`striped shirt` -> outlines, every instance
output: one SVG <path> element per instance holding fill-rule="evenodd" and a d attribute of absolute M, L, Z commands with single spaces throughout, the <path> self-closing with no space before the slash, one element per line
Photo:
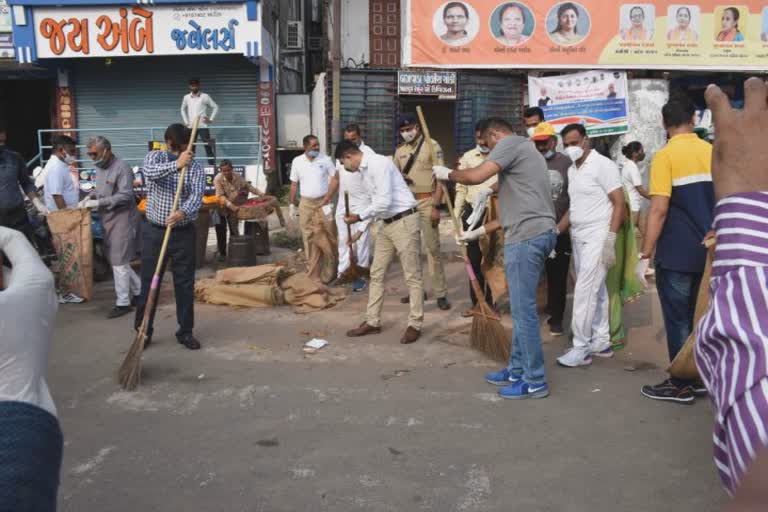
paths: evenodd
<path fill-rule="evenodd" d="M 172 208 L 180 173 L 176 165 L 177 156 L 167 151 L 152 151 L 145 158 L 143 166 L 144 177 L 147 181 L 147 196 L 146 217 L 148 221 L 156 225 L 165 226 L 167 217 L 172 213 Z M 174 228 L 182 227 L 193 222 L 197 219 L 205 189 L 205 174 L 202 166 L 197 161 L 192 161 L 189 166 L 182 189 L 179 205 L 179 209 L 185 213 L 184 220 L 176 224 Z"/>
<path fill-rule="evenodd" d="M 709 392 L 715 409 L 714 446 L 714 460 L 724 486 L 729 493 L 733 493 L 758 452 L 768 444 L 768 193 L 759 192 L 734 195 L 719 202 L 715 210 L 715 226 L 717 241 L 710 285 L 711 306 L 699 325 L 696 352 L 697 366 Z"/>

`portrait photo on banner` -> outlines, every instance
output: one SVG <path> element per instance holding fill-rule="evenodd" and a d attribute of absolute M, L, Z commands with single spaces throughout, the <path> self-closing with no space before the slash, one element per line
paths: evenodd
<path fill-rule="evenodd" d="M 579 44 L 587 38 L 591 30 L 591 18 L 589 13 L 585 7 L 576 2 L 563 2 L 557 4 L 551 8 L 546 18 L 546 28 L 550 39 L 556 44 L 560 46 L 573 46 Z"/>
<path fill-rule="evenodd" d="M 730 6 L 720 6 L 715 9 L 714 16 L 714 30 L 713 37 L 716 42 L 744 42 L 748 35 L 749 6 L 739 5 L 732 5 Z"/>
<path fill-rule="evenodd" d="M 470 43 L 477 36 L 480 29 L 480 20 L 477 12 L 468 2 L 454 1 L 450 1 L 441 5 L 434 14 L 433 19 L 433 28 L 434 32 L 443 43 L 452 46 L 464 46 Z"/>
<path fill-rule="evenodd" d="M 489 20 L 491 32 L 496 40 L 502 45 L 509 47 L 518 46 L 527 43 L 535 32 L 536 22 L 535 16 L 532 10 L 525 4 L 518 2 L 507 2 L 500 5 L 493 11 Z"/>
<path fill-rule="evenodd" d="M 656 14 L 655 6 L 652 4 L 623 4 L 620 10 L 619 28 L 621 39 L 625 41 L 652 41 L 654 38 L 654 30 Z"/>
<path fill-rule="evenodd" d="M 668 8 L 667 21 L 667 40 L 670 42 L 698 42 L 700 31 L 700 20 L 701 16 L 700 9 L 697 5 L 691 5 L 673 4 Z"/>

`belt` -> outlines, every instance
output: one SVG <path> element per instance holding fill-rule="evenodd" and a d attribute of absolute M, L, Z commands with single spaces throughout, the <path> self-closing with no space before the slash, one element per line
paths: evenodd
<path fill-rule="evenodd" d="M 414 195 L 416 199 L 428 199 L 433 197 L 433 194 L 430 192 L 427 192 L 423 193 L 415 193 Z"/>
<path fill-rule="evenodd" d="M 389 218 L 382 220 L 386 224 L 390 224 L 401 219 L 417 212 L 417 208 L 412 208 L 401 212 Z"/>
<path fill-rule="evenodd" d="M 175 231 L 181 230 L 190 227 L 194 225 L 195 224 L 191 222 L 181 225 L 177 225 L 172 228 Z M 151 227 L 160 230 L 165 230 L 167 226 L 160 225 L 150 221 L 147 221 L 147 224 Z"/>

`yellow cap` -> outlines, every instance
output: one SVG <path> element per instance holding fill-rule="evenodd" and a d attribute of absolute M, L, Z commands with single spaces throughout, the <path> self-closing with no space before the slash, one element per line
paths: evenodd
<path fill-rule="evenodd" d="M 531 139 L 535 141 L 542 141 L 547 140 L 552 137 L 556 137 L 557 133 L 552 125 L 543 121 L 542 123 L 538 124 L 534 130 L 534 134 L 532 135 Z"/>

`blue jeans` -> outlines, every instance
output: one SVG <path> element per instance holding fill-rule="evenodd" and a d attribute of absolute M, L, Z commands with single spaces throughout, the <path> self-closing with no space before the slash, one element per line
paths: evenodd
<path fill-rule="evenodd" d="M 694 315 L 699 287 L 702 279 L 702 273 L 690 273 L 673 271 L 656 266 L 656 285 L 660 301 L 666 332 L 670 362 L 674 359 L 693 330 Z"/>
<path fill-rule="evenodd" d="M 508 283 L 512 320 L 514 324 L 510 361 L 507 369 L 512 373 L 523 376 L 524 380 L 531 384 L 541 384 L 545 382 L 545 371 L 536 298 L 539 281 L 548 257 L 556 245 L 557 238 L 553 230 L 526 241 L 507 244 L 505 248 L 505 271 Z"/>

